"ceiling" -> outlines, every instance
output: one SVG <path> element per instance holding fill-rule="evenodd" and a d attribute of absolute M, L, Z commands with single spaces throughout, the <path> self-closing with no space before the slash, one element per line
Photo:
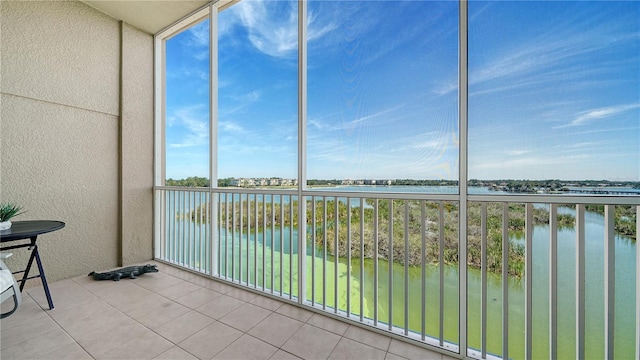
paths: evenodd
<path fill-rule="evenodd" d="M 150 34 L 155 34 L 205 5 L 211 2 L 211 0 L 164 0 L 134 1 L 122 0 L 118 1 L 82 0 L 81 1 L 94 8 L 116 19 L 121 20 L 130 25 Z"/>

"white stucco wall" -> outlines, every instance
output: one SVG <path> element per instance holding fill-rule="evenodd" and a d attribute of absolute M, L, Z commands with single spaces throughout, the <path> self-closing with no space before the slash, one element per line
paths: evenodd
<path fill-rule="evenodd" d="M 54 233 L 43 235 L 38 241 L 45 268 L 50 281 L 152 258 L 152 190 L 153 120 L 152 37 L 107 16 L 82 3 L 72 1 L 48 2 L 1 1 L 0 10 L 0 201 L 16 201 L 29 211 L 14 220 L 49 219 L 65 221 L 67 227 Z M 8 265 L 13 268 L 21 268 L 26 260 L 23 250 L 14 250 L 14 256 Z"/>
<path fill-rule="evenodd" d="M 153 183 L 153 131 L 154 127 L 153 108 L 153 37 L 123 23 L 122 40 L 123 61 L 122 68 L 123 77 L 122 98 L 122 215 L 122 264 L 130 264 L 153 258 L 152 243 L 153 215 L 153 194 L 151 190 Z"/>

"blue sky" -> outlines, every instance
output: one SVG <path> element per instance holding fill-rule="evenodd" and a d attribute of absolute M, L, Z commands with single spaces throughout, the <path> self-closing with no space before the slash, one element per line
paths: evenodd
<path fill-rule="evenodd" d="M 469 177 L 481 179 L 581 179 L 640 180 L 640 2 L 490 2 L 470 1 L 469 6 Z M 458 2 L 410 1 L 310 1 L 308 11 L 308 82 L 307 171 L 309 179 L 413 178 L 420 179 L 457 179 L 458 154 Z M 219 14 L 219 44 L 218 156 L 220 177 L 297 177 L 297 6 L 294 1 L 242 1 Z M 167 177 L 208 176 L 209 22 L 205 21 L 167 41 Z"/>

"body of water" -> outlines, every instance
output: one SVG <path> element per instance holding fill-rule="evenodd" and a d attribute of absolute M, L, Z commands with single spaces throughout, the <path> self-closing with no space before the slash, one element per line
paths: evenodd
<path fill-rule="evenodd" d="M 307 248 L 307 299 L 326 306 L 329 311 L 336 308 L 347 312 L 347 294 L 351 316 L 373 319 L 377 305 L 377 321 L 387 324 L 391 313 L 393 325 L 419 333 L 424 315 L 427 335 L 434 338 L 440 337 L 439 324 L 444 321 L 444 340 L 455 344 L 459 342 L 458 323 L 459 276 L 457 264 L 444 265 L 444 318 L 440 319 L 439 268 L 437 264 L 427 264 L 424 280 L 421 267 L 408 267 L 408 310 L 405 306 L 405 270 L 402 264 L 392 263 L 393 289 L 389 295 L 389 262 L 378 260 L 378 277 L 377 302 L 375 297 L 374 260 L 365 259 L 361 268 L 360 259 L 339 258 L 336 265 L 334 257 L 308 243 Z M 235 268 L 233 274 L 252 284 L 286 294 L 297 294 L 298 234 L 296 229 L 276 229 L 247 234 L 221 232 L 222 249 L 226 248 L 220 263 L 223 275 L 231 276 L 231 263 Z M 587 211 L 585 227 L 586 253 L 586 352 L 590 358 L 602 358 L 604 354 L 604 218 L 599 214 Z M 635 357 L 635 305 L 637 293 L 636 285 L 636 242 L 626 237 L 616 236 L 616 281 L 615 346 L 616 358 L 626 359 Z M 558 358 L 575 358 L 575 231 L 571 228 L 558 229 L 558 262 L 557 266 L 558 286 Z M 546 224 L 533 227 L 533 358 L 549 358 L 549 228 Z M 509 358 L 524 358 L 524 309 L 525 299 L 523 279 L 510 278 L 508 282 L 509 336 Z M 488 273 L 487 336 L 488 353 L 501 356 L 502 346 L 502 278 L 500 274 Z M 468 268 L 468 347 L 480 349 L 481 274 L 478 269 Z M 366 188 L 384 192 L 387 188 L 402 192 L 416 192 L 415 187 L 371 186 Z M 330 188 L 330 190 L 363 191 L 362 186 Z M 443 193 L 457 193 L 457 187 L 435 187 Z M 195 224 L 194 235 L 205 232 L 206 224 Z M 426 305 L 424 314 L 421 307 L 423 281 L 425 288 Z M 194 226 L 189 220 L 175 220 L 185 226 Z M 574 215 L 574 209 L 562 208 L 558 211 Z M 514 235 L 509 241 L 517 243 L 524 240 Z M 409 313 L 409 324 L 404 323 L 405 310 Z M 363 302 L 359 303 L 361 287 Z"/>

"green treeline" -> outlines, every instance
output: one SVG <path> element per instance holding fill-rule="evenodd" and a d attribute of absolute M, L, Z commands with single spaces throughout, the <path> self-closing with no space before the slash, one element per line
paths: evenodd
<path fill-rule="evenodd" d="M 168 186 L 194 187 L 209 187 L 209 182 L 208 178 L 202 177 L 192 176 L 194 177 L 189 177 L 185 179 L 173 180 L 175 179 L 170 178 L 165 181 L 165 185 Z"/>
<path fill-rule="evenodd" d="M 422 261 L 422 242 L 424 237 L 424 262 L 438 263 L 440 254 L 440 204 L 426 201 L 423 208 L 421 201 L 405 200 L 378 200 L 377 221 L 374 212 L 376 200 L 366 199 L 366 207 L 354 206 L 347 207 L 346 202 L 331 200 L 307 203 L 307 236 L 321 252 L 325 248 L 328 254 L 359 259 L 361 248 L 366 259 L 378 258 L 386 260 L 413 265 L 420 265 Z M 222 206 L 218 215 L 223 228 L 247 231 L 261 231 L 265 228 L 298 226 L 298 202 L 276 204 L 242 200 L 233 206 Z M 498 273 L 502 271 L 503 205 L 499 203 L 487 204 L 487 270 Z M 443 261 L 448 264 L 458 263 L 458 209 L 456 203 L 444 202 L 442 206 Z M 481 268 L 481 204 L 471 202 L 468 208 L 468 266 Z M 635 213 L 633 207 L 616 206 L 616 232 L 635 239 Z M 508 227 L 509 237 L 522 237 L 525 230 L 525 204 L 510 204 L 508 211 Z M 522 276 L 524 271 L 524 246 L 519 242 L 510 241 L 508 245 L 509 253 L 509 274 L 518 277 Z M 548 224 L 549 214 L 545 208 L 533 208 L 533 225 Z M 208 219 L 208 203 L 188 213 L 190 220 Z M 575 220 L 572 215 L 558 214 L 558 227 L 573 227 Z M 589 211 L 604 211 L 597 206 L 588 206 Z M 363 226 L 359 225 L 361 217 L 364 217 Z M 405 238 L 407 242 L 408 252 L 405 251 Z M 390 235 L 390 217 L 393 224 Z M 377 256 L 375 242 L 377 229 Z"/>

